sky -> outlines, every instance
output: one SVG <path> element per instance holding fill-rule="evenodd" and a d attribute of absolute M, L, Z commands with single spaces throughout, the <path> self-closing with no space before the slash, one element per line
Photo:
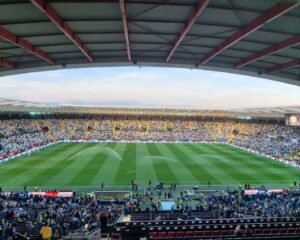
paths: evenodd
<path fill-rule="evenodd" d="M 191 108 L 233 108 L 264 107 L 300 105 L 300 87 L 260 78 L 204 70 L 149 67 L 103 67 L 101 68 L 68 69 L 15 75 L 0 77 L 0 98 L 47 103 L 82 105 L 121 106 L 160 107 Z"/>

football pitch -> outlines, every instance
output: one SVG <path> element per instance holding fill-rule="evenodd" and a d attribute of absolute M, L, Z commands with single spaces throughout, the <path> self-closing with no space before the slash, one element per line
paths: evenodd
<path fill-rule="evenodd" d="M 106 186 L 129 186 L 131 181 L 137 180 L 140 185 L 147 185 L 150 179 L 154 185 L 158 181 L 168 184 L 175 183 L 179 185 L 208 185 L 208 181 L 212 185 L 232 186 L 246 183 L 264 185 L 272 184 L 279 186 L 289 186 L 295 180 L 299 180 L 300 169 L 291 167 L 263 157 L 255 155 L 228 145 L 220 144 L 161 143 L 122 143 L 112 142 L 110 143 L 59 143 L 35 152 L 30 156 L 21 157 L 5 163 L 0 164 L 0 187 L 13 186 L 90 186 L 99 186 L 102 182 Z"/>

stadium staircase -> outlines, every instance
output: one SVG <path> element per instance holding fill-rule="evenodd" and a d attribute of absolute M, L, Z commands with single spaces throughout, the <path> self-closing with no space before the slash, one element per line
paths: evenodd
<path fill-rule="evenodd" d="M 91 122 L 91 120 L 88 120 L 85 126 L 85 139 L 88 139 L 89 137 L 90 132 L 89 129 Z"/>
<path fill-rule="evenodd" d="M 120 125 L 119 131 L 122 131 L 124 124 L 122 120 L 120 120 L 119 127 Z"/>
<path fill-rule="evenodd" d="M 61 132 L 64 132 L 65 130 L 65 124 L 64 120 L 60 120 L 60 126 Z"/>
<path fill-rule="evenodd" d="M 119 137 L 121 131 L 122 131 L 124 124 L 122 120 L 119 121 L 119 124 L 115 119 L 113 127 L 114 136 L 115 140 L 117 140 L 121 137 Z M 118 130 L 117 128 L 118 125 Z"/>
<path fill-rule="evenodd" d="M 77 129 L 78 129 L 79 124 L 78 120 L 76 120 L 73 128 L 70 130 L 69 135 L 69 139 L 72 139 L 75 134 Z"/>
<path fill-rule="evenodd" d="M 66 236 L 65 235 L 64 239 L 69 240 L 75 239 L 78 240 L 98 240 L 102 239 L 101 228 L 99 227 L 94 228 L 96 229 L 88 230 L 84 228 L 77 229 L 77 230 L 70 233 Z M 107 235 L 106 234 L 102 236 L 107 239 Z"/>
<path fill-rule="evenodd" d="M 42 131 L 42 128 L 38 120 L 35 120 L 34 123 L 38 129 L 38 130 Z"/>
<path fill-rule="evenodd" d="M 232 125 L 234 126 L 232 127 L 230 135 L 228 139 L 228 143 L 231 143 L 237 135 L 242 133 L 244 130 L 245 126 L 241 124 L 234 124 L 236 125 Z M 238 127 L 238 131 L 235 133 L 234 134 L 235 129 L 237 129 Z"/>
<path fill-rule="evenodd" d="M 167 128 L 168 130 L 167 125 L 166 119 L 163 123 L 163 127 L 165 132 L 167 132 Z"/>
<path fill-rule="evenodd" d="M 118 132 L 116 130 L 117 125 L 117 121 L 115 119 L 113 122 L 113 129 L 114 137 L 117 141 L 118 137 Z"/>
<path fill-rule="evenodd" d="M 58 141 L 57 140 L 51 133 L 50 130 L 51 130 L 47 124 L 46 121 L 41 120 L 44 126 L 46 126 L 48 128 L 48 132 L 47 133 L 50 138 L 54 141 Z M 41 125 L 39 121 L 37 120 L 35 120 L 34 123 L 36 126 L 40 131 L 44 131 L 44 130 Z"/>
<path fill-rule="evenodd" d="M 208 124 L 209 123 L 205 123 L 204 127 L 205 125 L 205 127 L 208 131 L 210 135 L 212 140 L 215 141 L 216 141 L 216 136 L 214 132 L 212 131 L 214 130 L 211 130 Z"/>
<path fill-rule="evenodd" d="M 43 124 L 48 128 L 48 132 L 47 133 L 50 138 L 54 141 L 58 141 L 57 140 L 51 132 L 52 129 L 51 129 L 45 120 L 42 120 Z"/>
<path fill-rule="evenodd" d="M 189 122 L 189 130 L 191 130 L 192 132 L 193 128 L 193 123 L 191 122 Z"/>
<path fill-rule="evenodd" d="M 229 142 L 227 143 L 231 143 L 235 136 L 235 133 L 234 133 L 238 125 L 239 124 L 233 124 L 231 128 L 230 134 L 227 141 Z"/>
<path fill-rule="evenodd" d="M 113 125 L 113 132 L 117 131 L 116 130 L 117 123 L 116 120 L 114 120 Z"/>
<path fill-rule="evenodd" d="M 242 134 L 244 131 L 246 126 L 244 125 L 246 124 L 240 124 L 240 126 L 238 134 Z"/>
<path fill-rule="evenodd" d="M 217 123 L 217 133 L 220 134 L 222 133 L 222 124 L 221 123 Z"/>
<path fill-rule="evenodd" d="M 95 120 L 93 120 L 93 125 L 92 123 L 93 127 L 93 129 L 94 131 L 97 127 L 97 121 Z"/>
<path fill-rule="evenodd" d="M 296 152 L 296 153 L 291 155 L 288 157 L 286 158 L 291 161 L 292 161 L 298 158 L 300 158 L 300 151 Z"/>
<path fill-rule="evenodd" d="M 119 136 L 120 132 L 119 131 L 115 131 L 114 136 L 115 140 L 119 140 L 121 138 Z"/>

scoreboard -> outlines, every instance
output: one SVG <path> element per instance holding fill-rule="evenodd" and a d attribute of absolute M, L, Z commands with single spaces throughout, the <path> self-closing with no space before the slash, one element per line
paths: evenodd
<path fill-rule="evenodd" d="M 300 113 L 295 113 L 291 114 L 286 114 L 285 117 L 285 121 L 286 125 L 291 126 L 300 126 Z"/>

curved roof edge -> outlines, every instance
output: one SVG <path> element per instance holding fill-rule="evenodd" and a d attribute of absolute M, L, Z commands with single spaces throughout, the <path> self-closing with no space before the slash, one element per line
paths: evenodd
<path fill-rule="evenodd" d="M 96 115 L 127 116 L 142 116 L 146 117 L 153 116 L 178 117 L 205 117 L 228 118 L 236 118 L 247 119 L 254 118 L 277 119 L 283 119 L 287 113 L 300 113 L 300 106 L 263 107 L 261 108 L 240 108 L 216 109 L 210 108 L 204 109 L 188 108 L 154 107 L 133 107 L 85 105 L 70 105 L 56 104 L 32 102 L 24 101 L 20 100 L 0 99 L 0 114 L 19 114 L 21 113 L 33 115 L 50 114 L 73 114 Z"/>
<path fill-rule="evenodd" d="M 22 74 L 27 73 L 48 71 L 55 70 L 71 69 L 78 68 L 106 67 L 123 67 L 127 66 L 136 67 L 156 67 L 179 68 L 184 68 L 194 70 L 192 69 L 198 70 L 196 69 L 212 71 L 229 73 L 247 76 L 261 78 L 280 82 L 293 85 L 300 86 L 300 81 L 287 78 L 263 73 L 255 73 L 251 71 L 248 71 L 236 69 L 232 69 L 212 66 L 207 66 L 201 65 L 197 66 L 188 64 L 166 63 L 146 62 L 139 62 L 135 64 L 128 62 L 111 62 L 109 63 L 81 63 L 62 65 L 43 66 L 33 67 L 18 69 L 8 70 L 0 72 L 0 77 L 11 75 Z"/>

